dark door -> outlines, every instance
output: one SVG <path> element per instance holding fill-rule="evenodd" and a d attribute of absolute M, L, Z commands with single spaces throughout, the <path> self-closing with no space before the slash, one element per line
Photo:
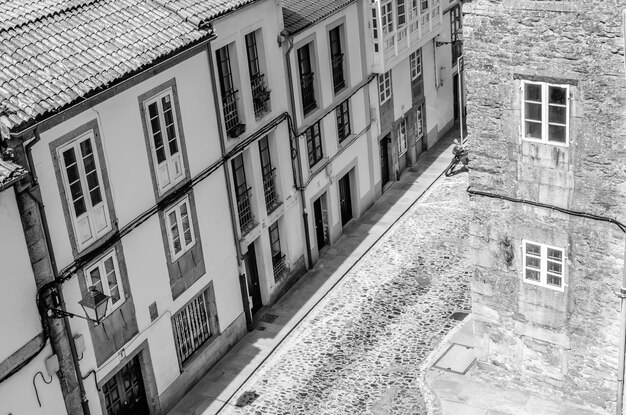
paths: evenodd
<path fill-rule="evenodd" d="M 459 113 L 460 115 L 459 106 L 459 84 L 458 86 L 459 78 L 457 73 L 453 77 L 453 99 L 454 119 L 455 121 L 459 120 Z"/>
<path fill-rule="evenodd" d="M 380 149 L 381 178 L 383 188 L 389 181 L 389 173 L 388 150 L 388 137 L 382 138 L 379 143 Z"/>
<path fill-rule="evenodd" d="M 254 246 L 254 242 L 248 246 L 248 249 L 245 262 L 248 288 L 248 294 L 252 299 L 251 310 L 253 315 L 262 307 L 262 303 L 257 264 Z"/>
<path fill-rule="evenodd" d="M 340 210 L 341 214 L 342 226 L 352 219 L 352 209 L 350 187 L 350 181 L 349 174 L 345 174 L 339 181 Z"/>
<path fill-rule="evenodd" d="M 326 245 L 324 227 L 324 223 L 322 209 L 321 197 L 314 202 L 314 214 L 316 237 L 317 241 L 318 251 Z"/>
<path fill-rule="evenodd" d="M 149 415 L 149 409 L 147 403 L 138 356 L 136 356 L 117 373 L 104 385 L 102 389 L 105 399 L 106 415 Z"/>

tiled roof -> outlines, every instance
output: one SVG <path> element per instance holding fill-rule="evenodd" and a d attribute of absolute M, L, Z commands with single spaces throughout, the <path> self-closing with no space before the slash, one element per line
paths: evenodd
<path fill-rule="evenodd" d="M 283 17 L 285 28 L 289 34 L 294 34 L 319 21 L 327 17 L 352 3 L 356 0 L 282 0 L 283 12 Z"/>
<path fill-rule="evenodd" d="M 4 187 L 17 180 L 23 176 L 26 172 L 22 167 L 12 162 L 4 161 L 0 158 L 0 191 Z"/>
<path fill-rule="evenodd" d="M 18 130 L 61 110 L 84 98 L 88 97 L 176 52 L 208 38 L 212 34 L 203 28 L 202 23 L 255 0 L 0 0 L 0 127 Z"/>

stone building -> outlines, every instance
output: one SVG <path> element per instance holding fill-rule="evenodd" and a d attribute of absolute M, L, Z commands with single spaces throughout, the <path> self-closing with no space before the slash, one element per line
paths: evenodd
<path fill-rule="evenodd" d="M 472 214 L 471 247 L 474 270 L 472 288 L 475 340 L 479 362 L 492 372 L 491 379 L 502 379 L 605 411 L 613 411 L 616 403 L 620 338 L 620 300 L 616 294 L 621 287 L 624 263 L 626 197 L 624 160 L 626 155 L 624 103 L 626 96 L 621 8 L 626 7 L 626 1 L 587 1 L 473 0 L 463 6 L 466 68 L 468 125 L 471 153 L 470 189 Z"/>

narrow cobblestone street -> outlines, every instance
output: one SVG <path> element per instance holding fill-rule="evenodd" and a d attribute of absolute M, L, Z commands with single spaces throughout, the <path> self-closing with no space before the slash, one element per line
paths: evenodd
<path fill-rule="evenodd" d="M 239 391 L 221 413 L 232 414 L 425 414 L 432 399 L 424 384 L 422 362 L 458 322 L 452 316 L 453 312 L 470 309 L 469 270 L 466 246 L 467 240 L 468 198 L 466 194 L 467 174 L 462 174 L 449 178 L 443 177 L 391 228 L 297 328 Z"/>

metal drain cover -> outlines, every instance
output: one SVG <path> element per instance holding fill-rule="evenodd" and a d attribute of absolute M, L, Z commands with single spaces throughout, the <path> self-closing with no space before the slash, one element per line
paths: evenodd
<path fill-rule="evenodd" d="M 279 316 L 275 314 L 273 314 L 267 313 L 261 317 L 261 321 L 265 322 L 270 324 L 274 322 Z"/>
<path fill-rule="evenodd" d="M 453 343 L 439 359 L 435 363 L 433 367 L 459 374 L 465 374 L 476 360 L 476 358 L 472 347 L 467 346 L 455 343 Z"/>

